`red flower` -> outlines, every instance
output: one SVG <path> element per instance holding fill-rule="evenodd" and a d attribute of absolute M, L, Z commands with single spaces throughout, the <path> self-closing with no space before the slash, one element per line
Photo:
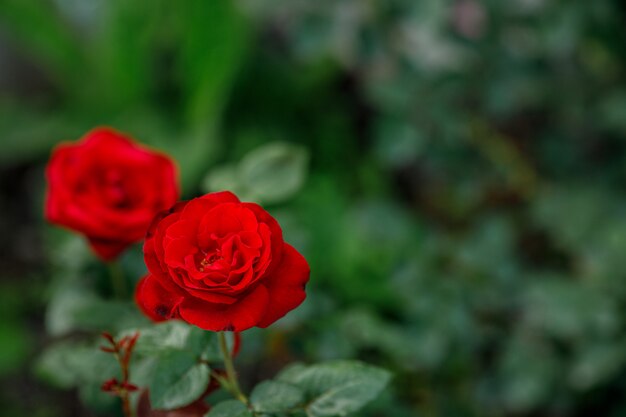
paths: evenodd
<path fill-rule="evenodd" d="M 177 201 L 179 194 L 174 164 L 168 157 L 139 146 L 120 133 L 108 128 L 99 128 L 90 132 L 78 143 L 62 143 L 54 149 L 46 171 L 48 187 L 45 209 L 46 218 L 51 222 L 70 228 L 85 235 L 96 254 L 104 260 L 113 259 L 129 245 L 142 239 L 151 221 L 157 212 L 169 208 Z"/>
<path fill-rule="evenodd" d="M 150 273 L 137 286 L 136 301 L 144 313 L 156 321 L 178 318 L 207 330 L 216 331 L 241 331 L 255 326 L 267 327 L 305 300 L 305 288 L 310 272 L 307 262 L 294 248 L 283 241 L 282 232 L 276 220 L 257 204 L 240 202 L 231 192 L 218 192 L 177 204 L 171 209 L 158 215 L 150 227 L 144 245 L 144 258 Z"/>

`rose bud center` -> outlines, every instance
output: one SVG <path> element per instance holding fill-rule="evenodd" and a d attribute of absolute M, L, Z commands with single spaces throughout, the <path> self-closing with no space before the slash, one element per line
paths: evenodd
<path fill-rule="evenodd" d="M 206 254 L 200 261 L 198 265 L 198 270 L 203 273 L 207 269 L 221 269 L 221 265 L 213 265 L 217 262 L 224 259 L 221 255 L 221 250 L 217 248 L 214 252 Z"/>

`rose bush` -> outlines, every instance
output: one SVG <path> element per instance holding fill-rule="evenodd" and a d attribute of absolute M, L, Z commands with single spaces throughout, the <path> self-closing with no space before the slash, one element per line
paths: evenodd
<path fill-rule="evenodd" d="M 254 326 L 267 327 L 305 300 L 305 288 L 310 272 L 307 262 L 293 247 L 283 241 L 282 231 L 277 221 L 256 203 L 243 203 L 231 192 L 218 192 L 178 204 L 158 215 L 149 228 L 144 245 L 144 258 L 150 273 L 139 282 L 136 292 L 136 301 L 144 313 L 156 321 L 178 318 L 204 329 L 214 331 L 241 331 Z"/>
<path fill-rule="evenodd" d="M 104 260 L 112 260 L 129 245 L 142 239 L 155 214 L 172 206 L 180 196 L 175 166 L 171 159 L 162 154 L 143 148 L 121 133 L 109 128 L 97 128 L 86 134 L 83 139 L 75 143 L 63 143 L 57 146 L 52 153 L 46 172 L 48 188 L 44 213 L 50 222 L 67 227 L 85 235 L 96 254 Z"/>

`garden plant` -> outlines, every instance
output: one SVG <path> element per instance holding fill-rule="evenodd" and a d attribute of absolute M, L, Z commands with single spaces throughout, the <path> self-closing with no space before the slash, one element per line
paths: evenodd
<path fill-rule="evenodd" d="M 621 416 L 626 414 L 626 101 L 626 2 L 617 0 L 0 0 L 0 416 L 16 417 L 190 417 L 210 415 L 352 415 L 366 417 L 556 417 Z"/>

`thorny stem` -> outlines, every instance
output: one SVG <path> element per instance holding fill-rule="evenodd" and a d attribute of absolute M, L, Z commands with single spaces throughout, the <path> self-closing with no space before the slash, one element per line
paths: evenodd
<path fill-rule="evenodd" d="M 138 389 L 130 383 L 130 362 L 133 348 L 139 335 L 139 332 L 132 336 L 126 336 L 117 342 L 109 333 L 105 332 L 103 336 L 111 345 L 111 347 L 101 347 L 102 351 L 113 353 L 120 366 L 122 374 L 122 383 L 118 385 L 117 390 L 115 395 L 119 396 L 122 402 L 123 412 L 125 417 L 135 417 L 135 413 L 131 405 L 130 398 L 130 392 Z"/>
<path fill-rule="evenodd" d="M 249 400 L 247 398 L 240 389 L 237 377 L 232 358 L 232 355 L 228 348 L 226 340 L 225 332 L 219 332 L 218 335 L 220 347 L 226 371 L 226 381 L 220 381 L 221 384 L 237 399 L 247 405 Z M 225 385 L 224 382 L 228 382 Z"/>
<path fill-rule="evenodd" d="M 109 273 L 114 293 L 117 298 L 123 299 L 127 297 L 126 284 L 123 272 L 121 267 L 117 261 L 112 261 L 108 263 Z"/>
<path fill-rule="evenodd" d="M 125 417 L 135 417 L 135 415 L 130 402 L 130 396 L 127 391 L 122 397 L 121 396 L 122 402 L 123 412 Z"/>

